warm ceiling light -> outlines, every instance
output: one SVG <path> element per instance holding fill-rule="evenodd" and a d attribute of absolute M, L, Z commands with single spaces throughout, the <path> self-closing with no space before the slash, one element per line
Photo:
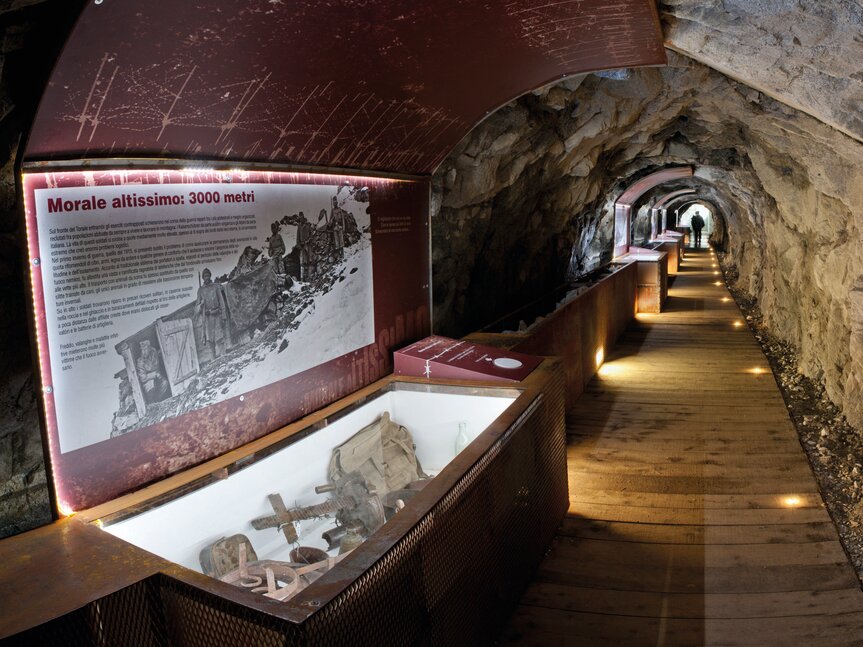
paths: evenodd
<path fill-rule="evenodd" d="M 766 371 L 765 369 L 760 367 L 755 367 L 750 369 L 749 368 L 748 372 L 755 375 L 761 375 L 767 372 Z"/>
<path fill-rule="evenodd" d="M 713 284 L 716 286 L 721 286 L 722 284 L 722 282 L 721 281 L 717 281 Z"/>
<path fill-rule="evenodd" d="M 713 274 L 715 275 L 719 275 L 719 271 L 714 271 Z"/>
<path fill-rule="evenodd" d="M 733 322 L 733 324 L 735 327 L 739 327 L 743 325 L 744 324 L 740 321 L 737 321 Z"/>
<path fill-rule="evenodd" d="M 720 300 L 723 302 L 727 302 L 730 301 L 730 298 L 728 297 L 724 297 Z"/>
<path fill-rule="evenodd" d="M 796 496 L 790 496 L 783 498 L 782 503 L 787 507 L 795 507 L 800 506 L 802 502 L 800 498 Z"/>

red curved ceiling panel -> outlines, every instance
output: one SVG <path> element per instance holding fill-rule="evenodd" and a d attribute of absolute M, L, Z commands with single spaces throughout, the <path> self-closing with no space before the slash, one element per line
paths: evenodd
<path fill-rule="evenodd" d="M 617 200 L 615 205 L 629 206 L 630 207 L 642 196 L 648 191 L 664 183 L 677 179 L 682 179 L 690 177 L 694 174 L 694 170 L 692 166 L 666 167 L 665 168 L 650 174 L 638 180 L 629 186 Z"/>
<path fill-rule="evenodd" d="M 630 229 L 632 208 L 636 201 L 653 188 L 669 181 L 691 177 L 695 171 L 692 166 L 680 166 L 678 167 L 667 167 L 641 178 L 630 185 L 615 202 L 614 206 L 615 214 L 613 254 L 615 258 L 628 252 L 631 240 L 631 233 Z"/>
<path fill-rule="evenodd" d="M 666 63 L 654 0 L 441 0 L 430 4 L 407 0 L 209 0 L 205 1 L 108 0 L 86 6 L 54 71 L 34 123 L 26 153 L 26 160 L 154 156 L 275 162 L 424 174 L 432 172 L 445 155 L 487 112 L 529 90 L 567 74 L 602 69 Z"/>
<path fill-rule="evenodd" d="M 696 189 L 683 189 L 671 192 L 663 196 L 653 205 L 652 210 L 657 211 L 665 207 L 674 200 L 682 196 L 691 195 L 696 193 Z"/>

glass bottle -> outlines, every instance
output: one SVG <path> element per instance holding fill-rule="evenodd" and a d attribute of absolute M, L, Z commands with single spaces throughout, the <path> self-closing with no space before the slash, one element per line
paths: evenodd
<path fill-rule="evenodd" d="M 455 455 L 459 454 L 471 441 L 467 434 L 467 422 L 460 422 L 458 425 L 458 432 L 455 441 Z"/>

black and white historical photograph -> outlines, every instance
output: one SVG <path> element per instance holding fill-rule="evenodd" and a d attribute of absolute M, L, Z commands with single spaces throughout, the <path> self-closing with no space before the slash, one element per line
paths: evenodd
<path fill-rule="evenodd" d="M 40 243 L 48 255 L 53 282 L 46 281 L 46 307 L 54 318 L 52 347 L 62 351 L 52 355 L 59 433 L 64 452 L 134 431 L 284 379 L 368 345 L 374 341 L 372 258 L 368 188 L 354 185 L 218 184 L 59 189 L 39 201 L 48 219 L 62 212 L 63 229 L 40 221 Z M 69 245 L 87 264 L 68 263 L 60 245 Z M 85 399 L 93 405 L 83 408 L 74 404 Z"/>

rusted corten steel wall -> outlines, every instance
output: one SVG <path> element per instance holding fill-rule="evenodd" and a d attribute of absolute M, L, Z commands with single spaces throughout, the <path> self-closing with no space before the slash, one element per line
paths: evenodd
<path fill-rule="evenodd" d="M 498 333 L 492 332 L 473 333 L 465 338 L 474 342 L 536 355 L 561 357 L 565 379 L 566 411 L 570 409 L 583 392 L 584 387 L 597 372 L 597 352 L 601 349 L 603 358 L 607 356 L 636 313 L 637 262 L 630 262 L 609 276 L 603 278 L 577 297 L 539 319 L 525 332 Z M 518 312 L 503 319 L 518 319 L 522 313 Z"/>
<path fill-rule="evenodd" d="M 551 2 L 544 0 L 439 0 L 431 4 L 405 0 L 270 1 L 218 0 L 197 3 L 151 0 L 144 2 L 88 2 L 53 73 L 36 118 L 25 154 L 28 160 L 75 159 L 98 157 L 169 157 L 286 163 L 428 175 L 455 145 L 484 115 L 527 91 L 570 74 L 602 69 L 664 64 L 666 59 L 654 0 Z"/>

